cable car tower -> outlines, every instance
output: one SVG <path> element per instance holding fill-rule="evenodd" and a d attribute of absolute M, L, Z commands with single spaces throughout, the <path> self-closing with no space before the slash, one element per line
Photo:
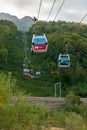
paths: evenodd
<path fill-rule="evenodd" d="M 25 32 L 23 32 L 22 37 L 23 35 L 24 48 L 24 56 L 23 67 L 24 67 L 23 71 L 24 75 L 28 75 L 29 73 L 28 65 L 30 64 L 30 61 L 27 56 L 27 52 L 28 48 L 27 45 L 27 41 Z"/>

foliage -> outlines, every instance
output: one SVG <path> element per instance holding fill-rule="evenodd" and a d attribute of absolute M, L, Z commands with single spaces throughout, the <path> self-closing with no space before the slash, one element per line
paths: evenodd
<path fill-rule="evenodd" d="M 39 70 L 40 72 L 41 70 L 41 75 L 40 79 L 32 79 L 28 76 L 23 75 L 23 62 L 25 57 L 24 44 L 24 40 L 22 34 L 22 32 L 17 31 L 17 27 L 12 22 L 4 20 L 1 20 L 0 23 L 0 69 L 4 71 L 8 71 L 12 72 L 12 76 L 14 76 L 17 80 L 17 84 L 19 89 L 21 89 L 25 92 L 31 94 L 29 95 L 42 96 L 52 96 L 53 94 L 53 87 L 56 82 L 61 82 L 62 84 L 62 90 L 64 95 L 74 87 L 71 86 L 80 86 L 78 90 L 77 88 L 76 94 L 87 97 L 87 93 L 86 95 L 87 89 L 86 85 L 87 83 L 87 34 L 87 25 L 85 25 L 77 23 L 61 21 L 55 22 L 54 20 L 53 22 L 39 21 L 30 28 L 28 32 L 26 32 L 26 37 L 28 41 L 26 46 L 30 49 L 27 50 L 27 56 L 30 63 L 28 66 L 29 69 L 34 69 L 34 71 L 33 75 L 35 75 L 35 72 Z M 46 55 L 32 55 L 30 50 L 31 46 L 32 37 L 33 33 L 40 35 L 44 33 L 46 33 L 46 34 L 48 41 L 48 51 Z M 61 53 L 66 53 L 66 42 L 68 45 L 68 52 L 70 56 L 70 64 L 71 64 L 70 68 L 59 68 L 58 65 L 58 55 Z M 82 88 L 83 84 L 84 84 L 83 90 Z"/>
<path fill-rule="evenodd" d="M 72 112 L 76 112 L 74 113 L 81 114 L 82 116 L 85 115 L 86 115 L 86 109 L 87 109 L 85 105 L 81 102 L 80 97 L 75 95 L 73 92 L 70 92 L 70 93 L 66 95 L 66 104 L 65 111 Z"/>
<path fill-rule="evenodd" d="M 87 57 L 87 50 L 86 52 L 87 46 L 87 37 L 85 36 L 87 28 L 87 25 L 80 25 L 77 23 L 66 23 L 65 21 L 51 22 L 46 22 L 40 21 L 38 22 L 32 26 L 27 34 L 28 34 L 28 39 L 31 39 L 33 33 L 39 34 L 43 34 L 43 32 L 45 32 L 47 36 L 48 40 L 48 44 L 49 46 L 47 56 L 41 57 L 43 56 L 39 56 L 39 58 L 35 57 L 31 55 L 31 62 L 33 63 L 33 67 L 38 68 L 40 69 L 41 73 L 43 72 L 47 74 L 45 75 L 50 82 L 56 82 L 61 81 L 63 85 L 62 88 L 63 89 L 69 90 L 72 85 L 76 85 L 82 83 L 86 84 L 87 80 L 87 69 L 86 65 Z M 68 52 L 70 55 L 71 63 L 71 67 L 69 68 L 58 68 L 57 60 L 60 53 L 65 53 L 66 49 L 66 42 L 68 45 Z M 81 94 L 82 96 L 82 90 L 79 94 L 78 92 L 79 96 Z M 44 76 L 42 80 L 44 81 Z M 38 64 L 39 61 L 40 64 Z M 43 62 L 42 60 L 43 57 Z M 45 63 L 44 61 L 45 59 Z M 36 66 L 34 66 L 35 64 Z M 37 62 L 37 65 L 36 64 Z M 46 72 L 45 71 L 46 69 Z"/>
<path fill-rule="evenodd" d="M 55 112 L 49 109 L 43 104 L 31 104 L 28 99 L 28 96 L 25 96 L 24 93 L 16 91 L 16 92 L 14 91 L 16 87 L 16 80 L 12 78 L 10 71 L 8 74 L 1 73 L 0 76 L 0 129 L 13 130 L 40 130 L 50 128 L 51 126 L 62 127 L 66 127 L 67 130 L 86 130 L 86 124 L 87 116 L 81 116 L 83 113 L 78 114 L 72 111 L 73 112 L 65 112 L 61 111 L 59 112 L 55 111 Z M 79 105 L 83 105 L 80 101 L 79 97 L 76 96 L 71 93 L 72 94 L 67 95 L 67 96 L 70 100 L 71 101 L 67 100 L 67 104 L 73 104 L 73 107 L 75 103 L 77 105 L 75 109 L 77 112 Z M 80 112 L 83 111 L 83 109 L 81 106 Z M 86 112 L 85 109 L 84 110 L 84 112 Z"/>
<path fill-rule="evenodd" d="M 2 104 L 3 105 L 8 103 L 10 98 L 11 98 L 12 94 L 12 90 L 14 89 L 15 83 L 16 82 L 15 79 L 12 79 L 11 75 L 6 75 L 3 73 L 1 73 L 0 76 L 0 101 Z"/>
<path fill-rule="evenodd" d="M 76 85 L 71 86 L 70 90 L 68 91 L 73 91 L 75 94 L 80 96 L 81 97 L 86 97 L 87 93 L 87 83 L 85 82 L 81 82 L 83 83 L 79 83 Z"/>
<path fill-rule="evenodd" d="M 83 124 L 82 126 L 83 122 L 83 121 L 82 117 L 74 112 L 69 112 L 66 117 L 66 121 L 65 119 L 66 125 L 66 130 L 79 130 L 83 128 Z"/>
<path fill-rule="evenodd" d="M 15 80 L 12 79 L 10 75 L 8 75 L 1 73 L 0 76 L 0 129 L 17 129 L 19 130 L 28 128 L 28 129 L 34 126 L 42 126 L 42 125 L 47 118 L 49 113 L 49 112 L 46 107 L 42 104 L 38 104 L 36 105 L 30 104 L 24 97 L 23 99 L 23 95 L 19 95 L 19 93 L 14 93 L 17 94 L 17 95 L 13 97 L 14 94 L 12 90 L 14 90 L 14 88 L 16 84 L 15 85 Z"/>

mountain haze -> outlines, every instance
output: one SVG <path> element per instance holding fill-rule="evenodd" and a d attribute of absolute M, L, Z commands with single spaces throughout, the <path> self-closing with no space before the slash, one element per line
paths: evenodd
<path fill-rule="evenodd" d="M 14 22 L 18 28 L 19 31 L 24 31 L 24 32 L 29 30 L 29 26 L 30 28 L 34 23 L 33 18 L 28 16 L 26 16 L 20 19 L 15 16 L 11 15 L 7 13 L 0 13 L 0 20 L 8 20 Z"/>

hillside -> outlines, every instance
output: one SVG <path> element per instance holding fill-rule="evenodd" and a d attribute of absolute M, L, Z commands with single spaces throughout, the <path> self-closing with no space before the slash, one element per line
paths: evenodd
<path fill-rule="evenodd" d="M 0 24 L 0 57 L 0 66 L 1 72 L 12 72 L 12 76 L 16 78 L 17 82 L 17 88 L 14 89 L 18 90 L 21 89 L 21 90 L 30 95 L 35 96 L 54 96 L 54 87 L 55 83 L 61 82 L 62 86 L 62 96 L 65 96 L 69 91 L 73 91 L 76 92 L 74 93 L 83 97 L 87 97 L 87 45 L 87 25 L 82 24 L 80 25 L 77 23 L 68 23 L 64 21 L 52 22 L 50 22 L 40 21 L 33 25 L 26 34 L 27 44 L 27 49 L 28 47 L 27 54 L 28 59 L 31 63 L 27 65 L 29 69 L 35 69 L 33 74 L 34 76 L 36 71 L 40 71 L 41 73 L 41 77 L 32 79 L 28 76 L 23 75 L 23 71 L 24 51 L 24 46 L 25 44 L 23 38 L 22 32 L 19 32 L 16 27 L 12 22 L 6 21 L 2 21 L 1 19 Z M 31 46 L 31 42 L 33 33 L 40 34 L 46 33 L 49 45 L 47 54 L 43 55 L 32 55 L 30 50 Z M 60 53 L 65 53 L 66 49 L 66 41 L 68 44 L 68 52 L 70 56 L 70 68 L 60 68 L 59 69 L 57 60 Z M 57 90 L 57 96 L 59 96 L 59 90 Z"/>
<path fill-rule="evenodd" d="M 26 16 L 20 19 L 15 16 L 5 13 L 0 13 L 0 20 L 8 20 L 14 22 L 18 28 L 19 31 L 21 31 L 25 32 L 29 30 L 29 26 L 30 28 L 34 23 L 33 18 L 28 16 Z"/>

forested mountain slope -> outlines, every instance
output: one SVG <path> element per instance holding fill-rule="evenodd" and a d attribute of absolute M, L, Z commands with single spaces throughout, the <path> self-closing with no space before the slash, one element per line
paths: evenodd
<path fill-rule="evenodd" d="M 0 20 L 5 20 L 12 21 L 17 27 L 19 31 L 24 31 L 24 32 L 29 30 L 29 27 L 33 25 L 34 23 L 34 21 L 32 17 L 26 16 L 20 19 L 16 16 L 11 15 L 7 13 L 0 13 Z"/>
<path fill-rule="evenodd" d="M 28 41 L 27 45 L 28 49 L 27 51 L 28 59 L 30 60 L 29 69 L 35 69 L 33 74 L 34 76 L 36 71 L 40 71 L 41 73 L 41 77 L 32 79 L 28 76 L 23 75 L 23 70 L 24 50 L 24 43 L 22 35 L 22 32 L 19 32 L 14 24 L 8 21 L 0 21 L 0 70 L 3 71 L 8 72 L 12 72 L 12 76 L 14 76 L 17 80 L 17 88 L 15 89 L 21 89 L 25 92 L 31 95 L 38 96 L 54 96 L 54 84 L 58 82 L 61 82 L 62 86 L 62 95 L 64 96 L 67 92 L 71 90 L 75 92 L 78 95 L 87 97 L 87 25 L 75 23 L 68 23 L 64 21 L 52 22 L 39 21 L 30 28 L 28 32 L 26 32 L 26 36 Z M 33 33 L 40 35 L 44 33 L 46 34 L 48 41 L 48 52 L 44 55 L 32 55 L 30 50 L 31 46 L 31 42 Z M 66 44 L 67 42 L 68 48 L 67 52 L 70 56 L 70 64 L 71 64 L 69 68 L 60 68 L 59 69 L 57 60 L 60 53 L 65 53 L 66 51 Z"/>

